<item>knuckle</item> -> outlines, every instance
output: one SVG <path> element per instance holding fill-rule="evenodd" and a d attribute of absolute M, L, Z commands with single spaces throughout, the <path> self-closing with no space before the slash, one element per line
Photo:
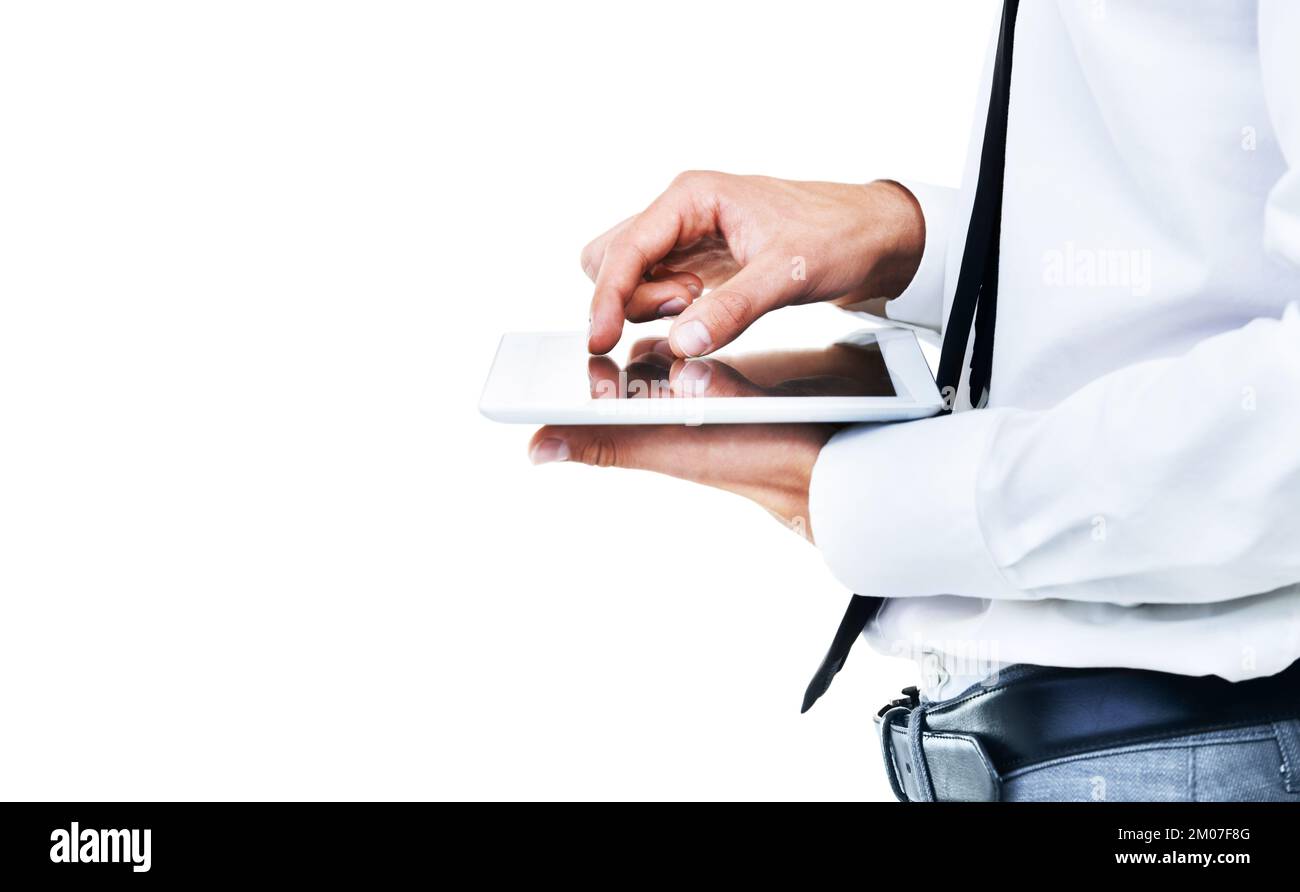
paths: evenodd
<path fill-rule="evenodd" d="M 610 251 L 616 251 L 620 259 L 629 265 L 638 266 L 644 272 L 648 270 L 650 265 L 649 259 L 639 245 L 627 238 L 621 238 L 615 245 L 611 246 Z"/>
<path fill-rule="evenodd" d="M 594 278 L 597 271 L 596 258 L 597 254 L 596 245 L 594 241 L 584 247 L 580 255 L 580 265 L 584 272 L 590 277 Z"/>
<path fill-rule="evenodd" d="M 698 174 L 699 171 L 689 170 L 681 172 L 674 177 L 670 184 L 670 187 L 687 187 Z"/>
<path fill-rule="evenodd" d="M 699 170 L 688 170 L 677 175 L 672 182 L 673 187 L 682 188 L 691 191 L 708 187 L 714 182 L 717 175 L 713 171 Z"/>
<path fill-rule="evenodd" d="M 709 309 L 714 322 L 724 325 L 729 331 L 744 327 L 751 321 L 753 302 L 746 294 L 732 290 L 715 291 L 709 295 Z"/>
<path fill-rule="evenodd" d="M 607 435 L 598 435 L 593 437 L 584 444 L 580 451 L 580 459 L 583 464 L 601 467 L 609 467 L 617 465 L 618 453 L 616 444 L 613 438 Z"/>

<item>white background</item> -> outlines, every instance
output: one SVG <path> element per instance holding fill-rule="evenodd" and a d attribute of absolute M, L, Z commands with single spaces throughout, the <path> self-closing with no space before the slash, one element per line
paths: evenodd
<path fill-rule="evenodd" d="M 911 666 L 858 649 L 830 695 L 802 718 L 797 706 L 847 601 L 813 549 L 737 497 L 635 472 L 527 464 L 528 428 L 492 424 L 476 415 L 477 396 L 502 330 L 584 328 L 589 292 L 576 260 L 584 242 L 645 204 L 681 169 L 700 168 L 849 181 L 901 175 L 954 185 L 959 173 L 995 0 L 931 2 L 227 3 L 5 3 L 0 14 L 0 715 L 0 797 L 25 798 L 885 798 L 870 713 L 916 674 Z"/>

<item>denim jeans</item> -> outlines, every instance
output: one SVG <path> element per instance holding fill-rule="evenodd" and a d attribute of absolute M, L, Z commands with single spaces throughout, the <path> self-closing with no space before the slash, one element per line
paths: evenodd
<path fill-rule="evenodd" d="M 1001 801 L 1137 801 L 1160 802 L 1230 801 L 1300 802 L 1300 720 L 1283 720 L 1194 733 L 1095 750 L 1028 765 L 1004 772 L 996 771 Z M 918 729 L 921 723 L 911 722 L 907 732 L 905 771 L 919 771 L 923 798 L 931 798 L 930 782 Z M 1038 667 L 1013 666 L 1000 673 L 1006 682 L 1044 670 Z M 886 767 L 899 798 L 903 798 L 899 773 L 886 745 Z M 924 702 L 918 713 L 941 708 L 954 700 Z"/>
<path fill-rule="evenodd" d="M 1002 801 L 1147 801 L 1170 802 L 1218 801 L 1300 801 L 1300 721 L 1286 721 L 1187 736 L 1094 752 L 1026 767 L 1002 776 Z"/>

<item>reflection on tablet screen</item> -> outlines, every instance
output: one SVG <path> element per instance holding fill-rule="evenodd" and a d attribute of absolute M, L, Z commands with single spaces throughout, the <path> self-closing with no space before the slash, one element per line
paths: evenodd
<path fill-rule="evenodd" d="M 621 362 L 609 356 L 590 356 L 587 371 L 593 399 L 618 399 L 704 397 L 890 397 L 897 396 L 879 345 L 873 336 L 860 334 L 849 340 L 821 348 L 754 352 L 726 352 L 703 359 L 683 360 L 673 357 L 665 338 L 645 338 L 632 343 Z"/>

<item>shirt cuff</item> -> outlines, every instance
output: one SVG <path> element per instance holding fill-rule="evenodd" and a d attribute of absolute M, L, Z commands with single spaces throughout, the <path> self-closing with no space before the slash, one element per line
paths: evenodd
<path fill-rule="evenodd" d="M 925 243 L 920 264 L 907 288 L 894 299 L 874 299 L 845 307 L 848 311 L 868 313 L 911 326 L 938 331 L 942 329 L 948 241 L 958 190 L 905 180 L 894 180 L 912 194 L 920 206 L 925 223 Z"/>
<path fill-rule="evenodd" d="M 861 595 L 900 597 L 948 594 L 990 598 L 1026 597 L 1005 579 L 986 546 L 976 493 L 979 470 L 1006 412 L 995 408 L 897 424 L 853 426 L 838 433 L 825 445 L 814 467 L 809 494 L 810 523 L 819 548 L 837 580 Z"/>

